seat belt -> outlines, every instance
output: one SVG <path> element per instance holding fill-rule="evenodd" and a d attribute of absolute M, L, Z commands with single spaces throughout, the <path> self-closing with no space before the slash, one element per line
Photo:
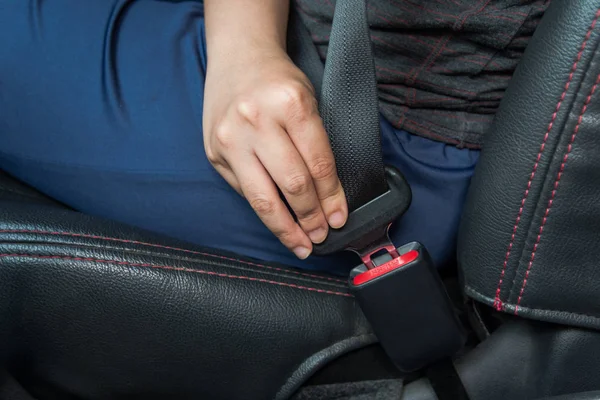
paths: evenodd
<path fill-rule="evenodd" d="M 288 52 L 296 64 L 306 74 L 313 84 L 316 93 L 320 94 L 319 103 L 319 110 L 334 153 L 339 177 L 345 192 L 349 208 L 351 212 L 388 191 L 388 185 L 385 176 L 381 146 L 379 113 L 374 61 L 371 46 L 364 1 L 345 0 L 338 2 L 335 10 L 333 26 L 330 37 L 327 61 L 324 68 L 317 51 L 295 8 L 290 9 L 289 31 L 294 32 L 291 36 L 294 40 L 288 40 Z M 410 190 L 407 184 L 403 189 L 409 192 L 405 194 L 410 196 Z M 322 252 L 331 252 L 323 248 Z"/>
<path fill-rule="evenodd" d="M 350 212 L 354 211 L 365 204 L 387 192 L 388 186 L 384 172 L 381 138 L 376 76 L 367 20 L 366 9 L 364 0 L 341 0 L 336 6 L 320 95 L 319 110 L 336 159 L 338 174 L 344 188 Z M 410 189 L 407 184 L 404 189 L 409 193 Z"/>
<path fill-rule="evenodd" d="M 463 347 L 465 340 L 464 332 L 441 280 L 425 248 L 417 242 L 395 248 L 388 236 L 389 226 L 406 212 L 411 202 L 411 189 L 398 169 L 384 165 L 382 151 L 376 75 L 367 15 L 366 0 L 338 0 L 336 4 L 326 61 L 324 69 L 317 51 L 295 8 L 291 7 L 288 41 L 288 51 L 292 59 L 307 74 L 319 94 L 319 110 L 332 147 L 340 180 L 345 191 L 350 213 L 346 225 L 340 229 L 331 229 L 325 242 L 314 246 L 314 254 L 329 254 L 342 250 L 349 250 L 358 254 L 363 262 L 350 273 L 349 285 L 385 351 L 400 370 L 410 372 L 433 365 L 447 365 L 447 360 Z"/>
<path fill-rule="evenodd" d="M 370 266 L 370 256 L 383 247 L 395 255 L 395 249 L 387 235 L 390 223 L 402 215 L 409 207 L 411 200 L 411 190 L 403 175 L 394 167 L 384 167 L 382 151 L 376 77 L 366 13 L 365 0 L 344 0 L 337 2 L 326 62 L 324 69 L 317 51 L 295 8 L 291 6 L 288 30 L 288 53 L 297 66 L 306 74 L 319 94 L 319 109 L 335 158 L 338 174 L 347 199 L 350 215 L 344 227 L 340 229 L 332 229 L 324 243 L 313 245 L 313 254 L 324 255 L 346 250 L 354 251 Z"/>

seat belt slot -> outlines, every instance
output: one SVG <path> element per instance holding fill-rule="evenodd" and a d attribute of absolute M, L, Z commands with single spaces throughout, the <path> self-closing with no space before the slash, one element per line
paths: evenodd
<path fill-rule="evenodd" d="M 452 303 L 426 249 L 419 243 L 413 242 L 396 249 L 396 253 L 387 252 L 370 260 L 373 265 L 362 264 L 353 269 L 350 275 L 349 284 L 362 310 L 387 354 L 399 369 L 404 372 L 410 372 L 421 369 L 435 362 L 455 355 L 464 345 L 466 336 Z"/>

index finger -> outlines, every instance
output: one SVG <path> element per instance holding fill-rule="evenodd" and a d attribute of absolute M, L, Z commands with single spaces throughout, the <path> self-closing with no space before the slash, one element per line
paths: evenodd
<path fill-rule="evenodd" d="M 294 252 L 299 259 L 306 259 L 312 251 L 312 242 L 303 230 L 295 221 L 279 195 L 277 188 L 267 171 L 255 155 L 247 153 L 236 156 L 238 163 L 230 163 L 240 185 L 242 193 L 256 213 L 265 225 L 286 247 Z"/>

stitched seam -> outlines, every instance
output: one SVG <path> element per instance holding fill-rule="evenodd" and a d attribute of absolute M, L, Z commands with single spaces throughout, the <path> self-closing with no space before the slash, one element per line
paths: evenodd
<path fill-rule="evenodd" d="M 579 313 L 571 311 L 554 309 L 543 308 L 533 307 L 520 307 L 523 309 L 531 311 L 540 311 L 560 313 L 568 314 L 570 315 L 586 317 L 596 319 L 600 321 L 600 316 L 597 316 L 583 313 Z M 465 288 L 472 294 L 478 295 L 482 298 L 487 299 L 490 301 L 493 301 L 493 299 L 485 295 L 476 289 L 468 285 L 465 285 Z M 516 306 L 516 304 L 506 302 L 505 305 L 508 306 Z"/>
<path fill-rule="evenodd" d="M 185 253 L 215 258 L 230 261 L 238 262 L 246 265 L 263 268 L 280 272 L 293 274 L 324 280 L 342 283 L 346 283 L 346 281 L 341 279 L 320 276 L 307 273 L 270 266 L 251 262 L 229 257 L 202 252 L 190 250 L 174 247 L 132 240 L 106 237 L 93 235 L 66 232 L 35 230 L 19 229 L 1 229 L 0 233 L 17 233 L 44 234 L 58 236 L 66 236 L 71 237 L 92 239 L 139 245 L 140 245 L 169 250 L 180 251 Z"/>
<path fill-rule="evenodd" d="M 211 276 L 215 276 L 232 279 L 236 279 L 252 281 L 293 288 L 296 289 L 321 293 L 346 297 L 353 297 L 352 294 L 315 288 L 259 278 L 255 278 L 241 275 L 232 275 L 210 271 L 193 269 L 182 267 L 175 267 L 163 265 L 157 265 L 145 263 L 133 263 L 121 261 L 100 259 L 95 258 L 52 255 L 47 256 L 26 254 L 10 254 L 0 254 L 0 258 L 19 258 L 42 259 L 54 259 L 72 261 L 80 261 L 97 263 L 102 264 L 110 264 L 122 266 L 159 269 L 194 273 Z"/>
<path fill-rule="evenodd" d="M 590 92 L 585 101 L 577 121 L 577 124 L 570 139 L 569 143 L 553 185 L 553 189 L 540 225 L 538 234 L 531 255 L 516 305 L 515 312 L 516 316 L 518 313 L 518 309 L 522 299 L 534 261 L 542 236 L 546 224 L 563 174 L 570 154 L 571 152 L 585 114 L 596 90 L 600 82 L 600 74 L 599 74 Z"/>
<path fill-rule="evenodd" d="M 481 0 L 477 6 L 482 5 L 477 9 L 472 9 L 468 10 L 464 13 L 457 31 L 460 31 L 468 19 L 469 17 L 477 15 L 481 13 L 490 2 L 492 0 L 485 0 L 485 3 L 481 4 L 484 0 Z M 434 56 L 433 56 L 424 71 L 429 71 L 430 69 L 445 50 L 448 43 L 452 40 L 454 35 L 451 34 L 446 36 L 445 40 L 442 45 Z M 413 88 L 413 104 L 417 103 L 416 102 L 416 94 L 417 90 Z M 423 70 L 423 66 L 415 75 L 414 78 L 415 80 Z"/>
<path fill-rule="evenodd" d="M 560 310 L 541 308 L 520 307 L 523 309 L 531 311 L 540 311 L 547 312 L 564 313 L 570 315 L 584 317 L 591 318 L 600 321 L 600 316 L 591 315 L 587 314 L 574 312 L 570 311 Z M 513 305 L 515 304 L 506 303 L 509 305 Z"/>
<path fill-rule="evenodd" d="M 523 213 L 525 204 L 529 194 L 533 180 L 535 176 L 548 139 L 553 127 L 559 111 L 562 105 L 575 74 L 583 53 L 600 16 L 600 8 L 596 13 L 593 21 L 583 41 L 580 49 L 573 64 L 563 91 L 556 106 L 550 122 L 539 149 L 532 171 L 529 176 L 527 184 L 513 228 L 510 241 L 508 247 L 503 264 L 495 295 L 493 306 L 500 312 L 503 308 L 503 303 L 500 297 L 503 283 L 513 246 L 515 242 L 517 232 Z"/>

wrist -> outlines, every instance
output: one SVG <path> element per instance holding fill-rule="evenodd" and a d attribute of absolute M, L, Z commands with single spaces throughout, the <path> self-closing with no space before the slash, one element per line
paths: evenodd
<path fill-rule="evenodd" d="M 246 38 L 243 40 L 237 41 L 226 46 L 215 48 L 214 52 L 208 52 L 208 61 L 209 69 L 224 69 L 258 67 L 273 60 L 288 59 L 285 47 L 275 41 L 262 41 Z"/>
<path fill-rule="evenodd" d="M 251 63 L 265 59 L 285 55 L 286 47 L 287 24 L 289 11 L 289 0 L 205 0 L 205 21 L 208 58 L 210 63 L 226 66 L 236 63 Z"/>

